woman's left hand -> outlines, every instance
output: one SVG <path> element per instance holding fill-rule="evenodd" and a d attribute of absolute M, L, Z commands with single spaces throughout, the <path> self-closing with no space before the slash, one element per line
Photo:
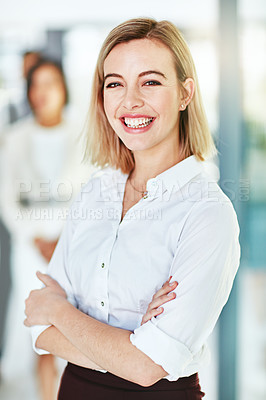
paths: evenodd
<path fill-rule="evenodd" d="M 24 324 L 29 327 L 35 325 L 48 325 L 53 324 L 53 313 L 56 307 L 65 302 L 67 302 L 67 297 L 65 292 L 59 284 L 52 278 L 48 275 L 42 273 L 38 271 L 36 275 L 45 285 L 44 288 L 31 291 L 29 297 L 25 301 L 25 309 L 26 319 L 24 320 Z"/>
<path fill-rule="evenodd" d="M 177 281 L 173 281 L 170 285 L 170 281 L 172 277 L 171 275 L 170 277 L 163 285 L 154 295 L 151 302 L 149 304 L 145 314 L 144 314 L 142 318 L 141 325 L 142 325 L 153 318 L 151 317 L 155 317 L 163 312 L 165 310 L 160 306 L 163 304 L 172 300 L 176 298 L 176 294 L 172 291 L 177 288 L 178 283 Z"/>

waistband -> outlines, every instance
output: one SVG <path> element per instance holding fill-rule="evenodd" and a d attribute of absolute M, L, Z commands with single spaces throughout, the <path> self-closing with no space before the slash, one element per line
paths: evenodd
<path fill-rule="evenodd" d="M 107 372 L 106 373 L 81 367 L 71 363 L 68 363 L 66 369 L 69 372 L 81 378 L 85 381 L 100 385 L 109 387 L 115 389 L 135 391 L 156 391 L 160 390 L 165 391 L 169 391 L 186 390 L 195 388 L 199 387 L 199 381 L 198 372 L 188 377 L 184 377 L 180 378 L 176 381 L 169 381 L 166 379 L 162 379 L 151 386 L 147 387 L 142 386 L 119 377 L 111 373 Z"/>

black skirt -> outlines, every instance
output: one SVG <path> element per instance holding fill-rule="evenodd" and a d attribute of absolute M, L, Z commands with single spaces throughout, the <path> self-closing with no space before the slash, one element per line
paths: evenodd
<path fill-rule="evenodd" d="M 143 387 L 107 372 L 105 373 L 80 367 L 68 362 L 62 377 L 58 396 L 58 400 L 138 400 L 190 400 L 201 400 L 205 394 L 201 390 L 197 373 L 188 377 L 180 378 L 176 381 L 169 381 L 166 379 L 162 379 L 151 386 L 147 387 Z"/>

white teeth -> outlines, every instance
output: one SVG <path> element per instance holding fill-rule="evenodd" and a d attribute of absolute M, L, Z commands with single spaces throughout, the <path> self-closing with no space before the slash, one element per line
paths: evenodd
<path fill-rule="evenodd" d="M 148 126 L 153 120 L 153 118 L 129 118 L 125 117 L 124 120 L 125 124 L 129 127 L 134 128 L 140 128 Z"/>

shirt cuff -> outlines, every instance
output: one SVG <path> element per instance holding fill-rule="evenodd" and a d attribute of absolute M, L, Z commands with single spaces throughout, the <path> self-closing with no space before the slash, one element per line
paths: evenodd
<path fill-rule="evenodd" d="M 182 343 L 171 337 L 161 330 L 150 321 L 149 321 L 144 324 L 133 331 L 135 332 L 130 335 L 130 342 L 148 356 L 157 364 L 161 366 L 169 374 L 165 378 L 171 381 L 176 381 L 181 376 L 183 376 L 183 372 L 189 363 L 193 360 L 193 356 L 189 349 Z"/>
<path fill-rule="evenodd" d="M 37 354 L 42 355 L 47 354 L 51 354 L 47 351 L 36 347 L 36 343 L 37 339 L 41 333 L 51 326 L 52 325 L 35 325 L 37 326 L 33 326 L 29 329 L 31 329 L 32 343 L 33 349 Z"/>

